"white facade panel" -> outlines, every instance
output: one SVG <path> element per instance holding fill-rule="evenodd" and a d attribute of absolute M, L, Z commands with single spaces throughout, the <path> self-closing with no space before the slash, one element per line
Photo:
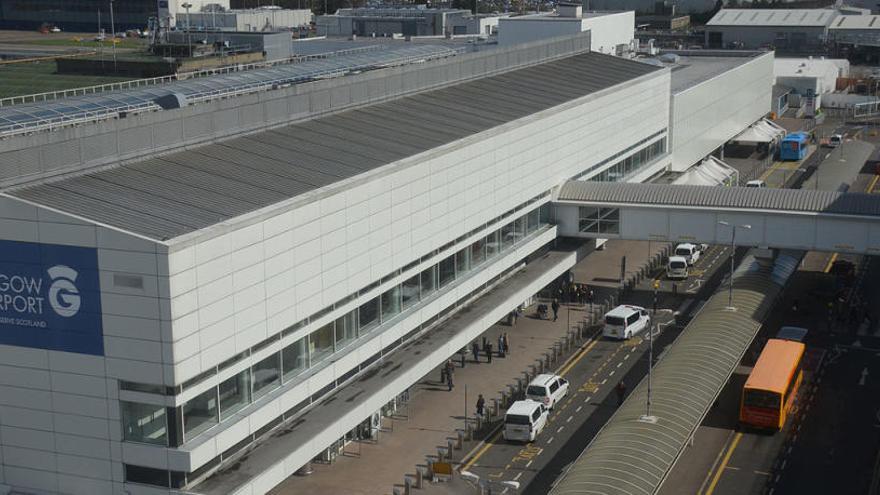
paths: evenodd
<path fill-rule="evenodd" d="M 773 53 L 769 52 L 706 81 L 688 88 L 672 96 L 671 133 L 672 171 L 683 171 L 700 161 L 750 125 L 770 112 L 773 81 Z"/>

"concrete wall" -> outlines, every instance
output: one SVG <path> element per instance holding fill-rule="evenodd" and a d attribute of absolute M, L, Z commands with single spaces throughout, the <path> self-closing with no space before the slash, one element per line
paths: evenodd
<path fill-rule="evenodd" d="M 167 261 L 163 246 L 5 197 L 0 197 L 0 237 L 4 240 L 96 248 L 100 275 L 104 356 L 100 356 L 6 345 L 0 345 L 0 492 L 3 484 L 28 494 L 56 493 L 89 495 L 123 493 L 122 442 L 118 379 L 153 382 L 167 373 L 171 361 Z M 134 288 L 117 284 L 116 275 L 139 280 L 142 288 Z M 167 463 L 164 450 L 157 454 Z"/>
<path fill-rule="evenodd" d="M 465 54 L 430 63 L 390 68 L 340 78 L 309 83 L 222 100 L 217 100 L 179 109 L 136 114 L 122 119 L 110 120 L 0 140 L 0 186 L 22 183 L 88 168 L 145 158 L 151 154 L 169 151 L 285 124 L 366 104 L 373 103 L 424 89 L 443 86 L 487 73 L 491 74 L 586 50 L 589 46 L 589 33 L 575 37 L 538 42 L 526 47 L 516 47 Z"/>
<path fill-rule="evenodd" d="M 438 152 L 412 158 L 224 225 L 173 244 L 169 260 L 175 384 L 184 381 L 237 353 L 475 228 L 611 155 L 668 126 L 669 72 L 659 72 L 615 90 L 606 90 L 455 143 Z M 266 350 L 277 350 L 424 269 L 420 264 L 327 314 Z M 490 271 L 480 274 L 413 317 L 380 333 L 382 341 L 390 341 L 491 277 Z M 351 351 L 342 360 L 310 377 L 306 389 L 314 392 L 339 377 L 351 366 L 376 351 L 379 341 L 360 351 Z M 224 441 L 197 441 L 191 452 L 191 468 L 212 458 L 222 445 L 233 445 L 247 432 L 229 426 L 218 431 Z M 258 429 L 275 416 L 260 409 L 245 420 L 250 430 Z M 305 394 L 300 388 L 285 394 L 277 406 L 296 404 Z M 198 385 L 185 395 L 195 395 L 220 381 L 220 376 Z M 492 265 L 492 270 L 502 270 L 517 260 L 509 259 Z M 241 367 L 257 361 L 263 354 L 242 360 Z"/>
<path fill-rule="evenodd" d="M 593 17 L 583 18 L 582 29 L 591 31 L 591 47 L 593 51 L 609 54 L 614 54 L 617 45 L 630 45 L 634 38 L 635 24 L 635 13 L 632 11 L 628 11 Z"/>
<path fill-rule="evenodd" d="M 539 14 L 535 15 L 499 19 L 498 34 L 499 45 L 506 46 L 569 35 L 589 30 L 591 39 L 591 50 L 602 53 L 611 54 L 615 53 L 615 47 L 620 44 L 629 45 L 634 37 L 635 21 L 634 11 L 626 12 L 608 13 L 604 15 L 592 17 L 574 18 L 559 17 Z"/>
<path fill-rule="evenodd" d="M 669 149 L 672 153 L 672 171 L 683 171 L 699 161 L 753 123 L 771 111 L 772 87 L 774 83 L 773 72 L 773 52 L 767 52 L 736 68 L 673 95 L 670 128 L 671 136 Z"/>
<path fill-rule="evenodd" d="M 712 33 L 722 33 L 722 45 L 714 48 L 725 48 L 728 43 L 733 42 L 742 43 L 741 48 L 746 49 L 756 49 L 773 46 L 779 49 L 797 50 L 801 51 L 822 46 L 826 32 L 826 27 L 791 27 L 769 26 L 706 26 L 706 42 L 708 47 Z M 780 42 L 777 36 L 781 33 L 787 39 L 791 40 L 794 46 L 784 46 L 789 42 Z M 797 38 L 803 34 L 802 40 Z"/>

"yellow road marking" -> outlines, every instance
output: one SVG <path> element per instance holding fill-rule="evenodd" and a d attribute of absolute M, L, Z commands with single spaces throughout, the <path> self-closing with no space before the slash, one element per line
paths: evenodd
<path fill-rule="evenodd" d="M 590 380 L 582 385 L 579 389 L 580 392 L 593 393 L 597 391 L 599 387 L 599 384 Z"/>
<path fill-rule="evenodd" d="M 716 486 L 732 455 L 744 433 L 738 432 L 735 436 L 722 461 L 718 467 L 714 477 L 713 477 L 712 481 L 703 495 L 712 495 Z"/>
<path fill-rule="evenodd" d="M 585 348 L 562 369 L 558 374 L 563 377 L 569 372 L 571 368 L 581 360 L 584 356 L 598 344 L 599 340 L 600 339 L 596 339 Z"/>
<path fill-rule="evenodd" d="M 761 180 L 766 182 L 767 178 L 768 178 L 772 175 L 774 171 L 778 170 L 779 168 L 783 163 L 784 162 L 779 161 L 775 161 L 772 166 L 767 169 L 759 178 Z"/>
<path fill-rule="evenodd" d="M 823 271 L 825 273 L 829 273 L 834 263 L 837 260 L 838 256 L 838 252 L 837 254 L 836 252 L 832 254 Z"/>
<path fill-rule="evenodd" d="M 874 177 L 867 188 L 867 193 L 872 193 L 877 183 L 880 179 L 880 175 L 875 175 Z"/>
<path fill-rule="evenodd" d="M 466 463 L 461 469 L 462 471 L 467 470 L 488 450 L 501 435 L 503 431 L 499 430 L 496 434 L 492 436 L 480 450 L 475 454 L 473 458 Z"/>

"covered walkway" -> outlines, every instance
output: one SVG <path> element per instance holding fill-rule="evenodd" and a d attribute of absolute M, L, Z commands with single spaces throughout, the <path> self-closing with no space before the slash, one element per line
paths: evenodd
<path fill-rule="evenodd" d="M 736 226 L 735 243 L 740 246 L 858 253 L 863 254 L 880 254 L 880 196 L 860 193 L 736 187 L 726 188 L 684 185 L 639 184 L 570 181 L 560 188 L 554 198 L 559 235 L 566 237 L 647 240 L 675 242 L 703 242 L 713 244 L 727 244 L 731 242 L 732 226 Z"/>

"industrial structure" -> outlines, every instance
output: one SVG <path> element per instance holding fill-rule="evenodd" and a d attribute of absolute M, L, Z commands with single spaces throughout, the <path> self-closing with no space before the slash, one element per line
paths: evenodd
<path fill-rule="evenodd" d="M 490 35 L 498 23 L 499 15 L 474 15 L 469 10 L 444 8 L 427 8 L 426 4 L 409 7 L 376 7 L 339 9 L 333 15 L 324 15 L 316 17 L 316 28 L 318 36 L 376 36 L 383 37 L 398 34 L 405 36 L 418 36 L 475 35 Z"/>
<path fill-rule="evenodd" d="M 103 28 L 109 33 L 111 29 L 110 5 L 113 5 L 113 20 L 117 30 L 146 28 L 149 18 L 168 19 L 172 24 L 175 16 L 184 14 L 187 10 L 183 5 L 189 5 L 189 11 L 198 12 L 205 6 L 212 5 L 229 10 L 229 0 L 130 0 L 111 2 L 104 0 L 0 0 L 0 26 L 7 28 L 37 27 L 47 23 L 59 26 L 65 30 L 91 32 L 99 32 Z"/>
<path fill-rule="evenodd" d="M 499 22 L 499 30 L 498 42 L 502 47 L 541 39 L 565 36 L 587 31 L 591 33 L 592 44 L 591 49 L 596 52 L 621 55 L 631 51 L 634 37 L 635 17 L 633 11 L 621 12 L 583 12 L 581 5 L 560 4 L 555 12 L 542 13 L 501 18 Z"/>
<path fill-rule="evenodd" d="M 554 192 L 568 180 L 642 182 L 668 170 L 686 170 L 771 111 L 773 53 L 682 55 L 648 63 L 597 53 L 591 31 L 467 53 L 444 46 L 414 45 L 315 58 L 296 65 L 276 65 L 39 103 L 32 100 L 0 109 L 0 248 L 5 285 L 0 336 L 0 485 L 28 493 L 139 493 L 263 494 L 315 458 L 330 458 L 354 433 L 375 429 L 377 417 L 422 377 L 575 264 L 594 244 L 551 251 L 560 232 L 553 211 Z M 406 353 L 407 346 L 430 340 L 429 353 Z"/>

